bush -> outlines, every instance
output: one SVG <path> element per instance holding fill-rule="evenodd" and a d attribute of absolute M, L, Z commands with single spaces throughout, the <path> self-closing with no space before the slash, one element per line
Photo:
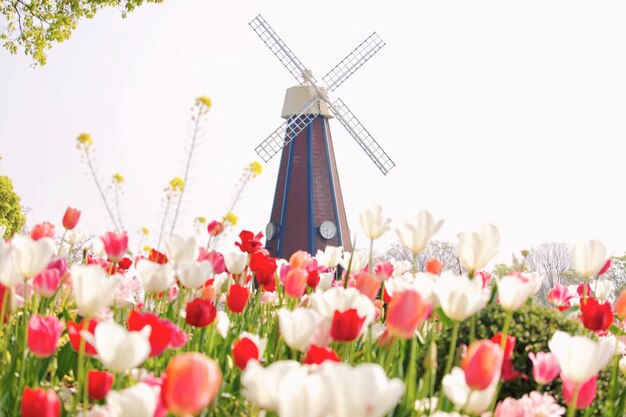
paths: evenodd
<path fill-rule="evenodd" d="M 6 230 L 4 235 L 4 239 L 10 239 L 13 235 L 21 230 L 25 223 L 25 217 L 22 213 L 22 209 L 20 203 L 20 196 L 14 192 L 12 181 L 7 176 L 0 176 L 0 226 L 6 226 Z"/>
<path fill-rule="evenodd" d="M 555 331 L 561 330 L 573 335 L 584 335 L 589 337 L 596 338 L 592 332 L 584 328 L 579 322 L 569 319 L 557 310 L 543 307 L 536 304 L 531 304 L 514 313 L 509 333 L 516 338 L 516 342 L 513 359 L 516 370 L 522 373 L 523 377 L 504 383 L 500 392 L 498 401 L 508 397 L 520 398 L 524 394 L 537 389 L 537 384 L 532 377 L 532 363 L 528 357 L 529 352 L 549 351 L 548 343 Z M 493 304 L 478 313 L 475 334 L 476 339 L 488 339 L 501 331 L 505 313 L 498 305 Z M 611 372 L 610 365 L 600 374 L 597 385 L 598 391 L 596 399 L 592 405 L 594 412 L 590 415 L 599 416 L 604 416 L 605 403 L 609 390 Z M 437 342 L 438 362 L 438 385 L 443 377 L 452 330 L 452 328 L 443 330 Z M 557 377 L 551 384 L 542 387 L 541 391 L 550 393 L 563 405 L 560 378 Z M 460 325 L 458 343 L 467 345 L 469 341 L 469 320 Z M 626 379 L 620 374 L 619 386 L 626 384 Z M 418 365 L 422 367 L 424 351 L 422 350 Z M 457 355 L 461 352 L 457 348 Z"/>

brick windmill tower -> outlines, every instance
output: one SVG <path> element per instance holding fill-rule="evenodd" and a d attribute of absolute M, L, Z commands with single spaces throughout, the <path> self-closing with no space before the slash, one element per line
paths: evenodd
<path fill-rule="evenodd" d="M 266 163 L 282 149 L 280 165 L 270 220 L 266 227 L 266 247 L 274 257 L 289 258 L 296 250 L 305 250 L 312 254 L 328 246 L 343 246 L 345 250 L 351 250 L 350 238 L 328 119 L 336 118 L 347 130 L 384 175 L 395 165 L 369 133 L 340 99 L 332 103 L 326 93 L 333 91 L 385 45 L 375 32 L 356 48 L 323 78 L 326 87 L 320 86 L 318 82 L 263 18 L 259 15 L 249 23 L 253 29 L 300 84 L 287 90 L 281 116 L 287 120 L 254 149 Z"/>

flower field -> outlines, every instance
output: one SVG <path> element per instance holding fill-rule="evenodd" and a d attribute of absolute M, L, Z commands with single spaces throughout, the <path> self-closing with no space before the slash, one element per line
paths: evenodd
<path fill-rule="evenodd" d="M 62 219 L 63 238 L 54 240 L 55 228 L 50 222 L 35 226 L 28 235 L 17 234 L 9 240 L 0 239 L 0 274 L 2 307 L 0 415 L 7 416 L 112 416 L 116 417 L 269 415 L 313 417 L 340 416 L 552 416 L 625 415 L 626 387 L 620 380 L 626 369 L 623 344 L 626 292 L 616 294 L 602 275 L 610 265 L 605 247 L 596 240 L 575 245 L 572 255 L 581 285 L 570 287 L 558 284 L 549 292 L 550 307 L 532 301 L 544 279 L 535 272 L 514 272 L 495 278 L 483 270 L 496 252 L 499 235 L 496 227 L 487 224 L 479 232 L 459 234 L 457 250 L 460 273 L 443 270 L 439 259 L 429 259 L 423 272 L 407 261 L 376 262 L 371 253 L 376 240 L 392 227 L 379 207 L 369 208 L 360 215 L 362 231 L 370 240 L 370 251 L 345 252 L 332 246 L 314 256 L 298 251 L 287 260 L 271 258 L 263 246 L 263 234 L 243 230 L 236 245 L 220 252 L 204 248 L 194 237 L 164 236 L 162 248 L 147 248 L 131 255 L 126 232 L 107 232 L 88 248 L 75 248 L 72 233 L 80 219 L 80 211 L 69 207 Z M 397 233 L 403 245 L 417 258 L 442 225 L 427 212 L 420 212 L 413 221 L 398 225 Z M 209 243 L 225 231 L 224 223 L 215 220 L 207 225 Z M 540 326 L 550 329 L 545 337 L 534 333 L 526 323 L 544 313 Z M 64 255 L 78 250 L 83 255 L 77 260 Z"/>

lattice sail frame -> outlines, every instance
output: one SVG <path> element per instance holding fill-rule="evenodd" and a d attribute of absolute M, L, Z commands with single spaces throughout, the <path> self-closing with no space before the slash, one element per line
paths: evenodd
<path fill-rule="evenodd" d="M 333 104 L 328 98 L 325 91 L 333 91 L 344 82 L 378 52 L 386 44 L 375 32 L 360 44 L 337 65 L 323 77 L 326 88 L 320 88 L 317 81 L 302 63 L 262 17 L 259 15 L 249 23 L 252 28 L 285 67 L 301 85 L 309 84 L 316 90 L 317 94 L 305 103 L 287 120 L 282 124 L 254 149 L 266 163 L 288 144 L 320 114 L 318 100 L 326 101 L 331 111 L 379 169 L 385 175 L 396 165 L 340 98 Z"/>

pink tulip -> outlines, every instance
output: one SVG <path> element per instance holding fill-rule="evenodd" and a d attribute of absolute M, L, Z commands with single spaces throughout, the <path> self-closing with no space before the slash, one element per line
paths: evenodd
<path fill-rule="evenodd" d="M 531 351 L 528 355 L 533 364 L 533 377 L 538 384 L 543 385 L 550 383 L 560 374 L 560 368 L 557 357 L 552 352 L 539 352 L 536 354 Z"/>
<path fill-rule="evenodd" d="M 597 390 L 596 382 L 597 382 L 598 375 L 596 375 L 576 387 L 576 383 L 568 379 L 561 375 L 563 395 L 566 404 L 570 405 L 573 399 L 575 389 L 578 390 L 577 400 L 575 405 L 577 409 L 583 409 L 589 407 L 593 402 L 595 398 Z"/>
<path fill-rule="evenodd" d="M 289 296 L 293 298 L 299 298 L 304 294 L 306 287 L 308 277 L 308 273 L 305 269 L 299 268 L 292 268 L 287 274 L 284 285 L 285 287 L 285 293 Z"/>
<path fill-rule="evenodd" d="M 59 339 L 63 331 L 64 325 L 55 316 L 45 317 L 35 314 L 30 317 L 28 328 L 28 346 L 31 352 L 36 356 L 42 358 L 49 357 L 55 353 Z"/>
<path fill-rule="evenodd" d="M 39 295 L 46 298 L 52 297 L 55 293 L 59 286 L 61 282 L 61 277 L 58 269 L 53 268 L 49 268 L 44 270 L 34 277 L 33 282 L 34 291 Z"/>
<path fill-rule="evenodd" d="M 30 230 L 30 237 L 35 241 L 45 237 L 52 238 L 54 237 L 55 228 L 54 225 L 48 222 L 44 222 L 36 225 Z"/>
<path fill-rule="evenodd" d="M 217 396 L 222 380 L 222 372 L 214 361 L 199 353 L 182 353 L 171 359 L 165 371 L 165 376 L 161 391 L 161 397 L 169 412 L 177 416 L 194 415 L 214 401 Z"/>
<path fill-rule="evenodd" d="M 503 355 L 499 345 L 488 340 L 478 340 L 470 345 L 465 355 L 461 361 L 461 367 L 465 372 L 465 379 L 468 386 L 473 390 L 483 390 L 491 384 L 494 378 L 498 375 L 502 365 Z"/>
<path fill-rule="evenodd" d="M 125 231 L 119 234 L 111 232 L 106 232 L 101 238 L 104 245 L 105 251 L 109 260 L 113 262 L 118 262 L 124 257 L 128 244 L 128 237 Z"/>
<path fill-rule="evenodd" d="M 412 338 L 417 330 L 431 314 L 433 306 L 431 302 L 420 295 L 417 291 L 411 290 L 404 290 L 406 291 L 396 292 L 393 297 L 388 306 L 387 315 L 387 323 L 390 334 L 394 336 L 406 339 Z"/>

